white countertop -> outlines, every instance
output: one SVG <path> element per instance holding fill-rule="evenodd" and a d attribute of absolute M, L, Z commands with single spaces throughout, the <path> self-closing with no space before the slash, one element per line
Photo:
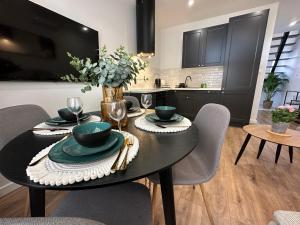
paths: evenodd
<path fill-rule="evenodd" d="M 190 91 L 219 91 L 222 89 L 220 88 L 199 88 L 191 87 L 189 88 L 161 88 L 143 89 L 133 89 L 125 90 L 125 93 L 131 93 L 129 92 L 136 93 L 149 93 L 160 92 L 172 90 Z"/>

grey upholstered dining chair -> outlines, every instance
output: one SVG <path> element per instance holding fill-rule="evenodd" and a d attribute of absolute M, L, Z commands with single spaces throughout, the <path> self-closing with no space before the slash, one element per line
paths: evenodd
<path fill-rule="evenodd" d="M 35 105 L 17 105 L 19 106 L 14 106 L 0 109 L 0 150 L 11 140 L 20 134 L 27 130 L 31 129 L 38 124 L 45 121 L 45 120 L 49 119 L 49 116 L 44 109 L 39 106 Z"/>
<path fill-rule="evenodd" d="M 218 104 L 206 104 L 199 111 L 193 123 L 198 128 L 199 138 L 199 144 L 188 156 L 178 163 L 172 168 L 173 172 L 173 185 L 194 185 L 199 184 L 207 211 L 211 224 L 214 224 L 211 212 L 210 212 L 204 192 L 203 183 L 208 182 L 216 173 L 220 158 L 223 143 L 230 119 L 230 111 L 225 107 Z M 152 208 L 155 204 L 156 195 L 157 189 L 157 184 L 159 184 L 159 176 L 156 174 L 148 178 L 155 184 L 153 185 Z"/>
<path fill-rule="evenodd" d="M 49 116 L 44 109 L 39 106 L 35 105 L 17 105 L 19 106 L 14 106 L 0 109 L 0 150 L 10 141 L 20 134 L 32 128 L 38 124 L 47 120 Z M 28 202 L 29 200 L 27 195 L 24 211 L 24 216 L 27 216 L 28 212 Z"/>
<path fill-rule="evenodd" d="M 138 98 L 137 98 L 134 96 L 124 96 L 124 98 L 126 101 L 130 101 L 134 104 L 131 106 L 136 107 L 140 107 L 140 104 Z"/>
<path fill-rule="evenodd" d="M 0 218 L 0 225 L 105 225 L 105 224 L 98 222 L 86 219 L 80 218 L 73 218 L 67 217 L 69 218 L 61 217 L 41 217 L 37 218 Z"/>
<path fill-rule="evenodd" d="M 152 225 L 151 199 L 149 189 L 140 183 L 129 182 L 122 184 L 102 188 L 89 190 L 71 191 L 58 207 L 51 216 L 58 217 L 78 217 L 90 219 L 97 221 L 100 221 L 108 225 Z"/>

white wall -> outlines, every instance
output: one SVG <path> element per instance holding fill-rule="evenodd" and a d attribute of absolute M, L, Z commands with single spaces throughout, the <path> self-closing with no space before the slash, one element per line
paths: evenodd
<path fill-rule="evenodd" d="M 296 44 L 296 45 L 291 55 L 292 58 L 294 58 L 290 60 L 290 65 L 289 63 L 290 69 L 289 77 L 290 81 L 287 89 L 293 91 L 300 91 L 300 38 L 298 38 Z"/>
<path fill-rule="evenodd" d="M 106 45 L 109 51 L 123 45 L 131 52 L 136 52 L 136 31 L 135 8 L 135 1 L 131 0 L 91 0 L 85 1 L 63 0 L 54 1 L 52 0 L 32 0 L 32 1 L 58 13 L 92 28 L 99 32 L 99 40 L 100 45 Z M 56 110 L 61 107 L 65 107 L 67 96 L 79 96 L 83 99 L 85 107 L 85 111 L 95 110 L 99 110 L 102 93 L 101 88 L 95 89 L 91 93 L 82 94 L 80 91 L 81 85 L 70 84 L 66 83 L 40 82 L 0 82 L 0 108 L 21 104 L 36 104 L 42 106 L 52 116 L 56 115 Z M 0 196 L 10 190 L 10 185 L 0 177 Z"/>
<path fill-rule="evenodd" d="M 255 8 L 250 9 L 228 14 L 206 19 L 199 21 L 185 24 L 178 26 L 168 28 L 160 30 L 160 49 L 159 53 L 160 61 L 160 70 L 168 69 L 172 69 L 181 68 L 182 52 L 182 44 L 183 32 L 191 30 L 198 29 L 223 24 L 229 22 L 229 18 L 232 17 L 257 11 L 266 9 L 270 9 L 268 22 L 265 36 L 265 40 L 262 54 L 257 83 L 253 105 L 251 115 L 251 122 L 256 122 L 257 115 L 263 80 L 270 47 L 274 28 L 278 9 L 278 3 L 274 3 L 272 4 L 266 5 Z"/>

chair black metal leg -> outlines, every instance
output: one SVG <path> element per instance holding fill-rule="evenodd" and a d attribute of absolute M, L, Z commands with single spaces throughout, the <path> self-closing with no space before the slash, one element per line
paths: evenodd
<path fill-rule="evenodd" d="M 257 158 L 258 160 L 262 152 L 266 142 L 266 140 L 261 140 L 259 147 L 259 150 L 257 156 Z"/>
<path fill-rule="evenodd" d="M 283 145 L 279 144 L 278 143 L 276 152 L 275 163 L 277 164 L 280 154 L 282 146 Z"/>
<path fill-rule="evenodd" d="M 161 192 L 162 196 L 165 221 L 165 225 L 176 225 L 176 219 L 175 208 L 174 199 L 173 182 L 172 173 L 172 169 L 171 167 L 163 171 L 159 172 L 161 188 Z"/>
<path fill-rule="evenodd" d="M 45 215 L 45 190 L 41 189 L 31 188 L 29 188 L 30 201 L 30 205 L 31 217 L 44 217 Z"/>
<path fill-rule="evenodd" d="M 289 151 L 290 163 L 293 163 L 293 147 L 291 146 L 289 146 Z"/>
<path fill-rule="evenodd" d="M 250 133 L 249 135 L 248 133 L 243 144 L 239 152 L 235 162 L 235 164 L 236 166 L 243 153 L 251 137 Z"/>

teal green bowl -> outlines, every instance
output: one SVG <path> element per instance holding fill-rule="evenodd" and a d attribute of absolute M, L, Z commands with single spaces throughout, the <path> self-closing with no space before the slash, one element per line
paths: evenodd
<path fill-rule="evenodd" d="M 175 113 L 176 112 L 176 108 L 172 106 L 158 106 L 156 107 L 155 108 L 155 112 L 157 116 L 161 119 L 166 120 L 170 119 Z"/>
<path fill-rule="evenodd" d="M 94 147 L 99 146 L 105 142 L 105 141 L 109 136 L 111 132 L 111 124 L 106 122 L 90 122 L 88 123 L 82 124 L 74 127 L 72 132 L 75 139 L 79 144 L 88 147 Z"/>

